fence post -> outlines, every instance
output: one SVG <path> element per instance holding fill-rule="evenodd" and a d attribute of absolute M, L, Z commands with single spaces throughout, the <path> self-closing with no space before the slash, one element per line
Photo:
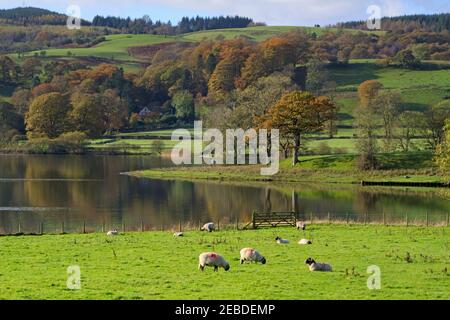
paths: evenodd
<path fill-rule="evenodd" d="M 365 212 L 364 215 L 364 225 L 368 224 L 367 223 L 367 212 Z"/>
<path fill-rule="evenodd" d="M 19 216 L 18 228 L 18 232 L 20 235 L 21 232 L 22 227 L 21 229 L 21 223 L 20 218 Z"/>
<path fill-rule="evenodd" d="M 87 233 L 86 232 L 86 222 L 87 221 L 83 220 L 83 234 Z"/>
<path fill-rule="evenodd" d="M 313 223 L 313 214 L 314 213 L 310 212 L 310 222 L 311 226 Z"/>
<path fill-rule="evenodd" d="M 65 232 L 64 225 L 64 221 L 62 221 L 61 224 L 61 234 L 64 234 Z"/>
<path fill-rule="evenodd" d="M 383 224 L 386 225 L 386 215 L 384 211 L 383 212 Z"/>
<path fill-rule="evenodd" d="M 201 231 L 201 222 L 199 219 L 198 224 L 198 230 Z"/>
<path fill-rule="evenodd" d="M 346 223 L 348 226 L 349 222 L 349 214 L 347 211 L 346 216 Z"/>
<path fill-rule="evenodd" d="M 43 235 L 44 231 L 44 225 L 42 220 L 40 223 L 40 234 Z"/>
<path fill-rule="evenodd" d="M 217 231 L 221 230 L 220 229 L 220 218 L 218 218 L 217 223 Z"/>
<path fill-rule="evenodd" d="M 145 231 L 144 230 L 144 223 L 142 218 L 141 220 L 141 232 Z"/>
<path fill-rule="evenodd" d="M 331 221 L 330 212 L 328 212 L 328 224 L 331 224 Z"/>
<path fill-rule="evenodd" d="M 252 216 L 252 221 L 253 229 L 256 229 L 256 224 L 255 215 L 255 211 L 253 211 Z"/>
<path fill-rule="evenodd" d="M 102 224 L 102 233 L 106 232 L 105 231 L 105 222 L 103 219 Z"/>
<path fill-rule="evenodd" d="M 239 230 L 239 223 L 237 215 L 236 218 L 236 230 Z"/>
<path fill-rule="evenodd" d="M 125 223 L 126 222 L 122 221 L 122 232 L 125 232 Z"/>
<path fill-rule="evenodd" d="M 409 226 L 408 215 L 407 211 L 405 215 L 406 227 L 408 227 Z"/>
<path fill-rule="evenodd" d="M 429 225 L 429 220 L 428 211 L 426 211 L 426 227 L 430 226 Z"/>
<path fill-rule="evenodd" d="M 181 218 L 179 221 L 179 232 L 182 232 L 181 222 Z"/>

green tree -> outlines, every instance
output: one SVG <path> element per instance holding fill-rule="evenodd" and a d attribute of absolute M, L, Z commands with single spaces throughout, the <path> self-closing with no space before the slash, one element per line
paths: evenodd
<path fill-rule="evenodd" d="M 420 61 L 418 58 L 414 56 L 413 52 L 409 49 L 405 49 L 397 53 L 394 60 L 401 66 L 403 67 L 410 68 L 414 68 L 420 65 Z"/>
<path fill-rule="evenodd" d="M 448 182 L 450 179 L 450 118 L 446 120 L 446 124 L 444 128 L 444 137 L 441 142 L 437 147 L 435 153 L 435 157 L 434 159 L 436 164 L 441 172 L 445 177 Z"/>
<path fill-rule="evenodd" d="M 31 136 L 36 135 L 45 135 L 51 138 L 56 138 L 66 130 L 68 126 L 68 117 L 71 107 L 70 102 L 67 96 L 60 93 L 49 93 L 40 96 L 34 99 L 31 104 L 29 110 L 26 115 L 26 130 Z"/>
<path fill-rule="evenodd" d="M 176 111 L 177 118 L 186 121 L 190 121 L 194 119 L 195 115 L 195 103 L 191 93 L 187 91 L 178 91 L 173 95 L 172 100 L 172 104 Z"/>

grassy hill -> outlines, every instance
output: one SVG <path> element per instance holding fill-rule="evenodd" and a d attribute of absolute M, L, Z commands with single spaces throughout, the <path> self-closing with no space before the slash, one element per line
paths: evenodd
<path fill-rule="evenodd" d="M 76 56 L 83 57 L 94 57 L 118 60 L 121 61 L 140 61 L 136 57 L 130 56 L 127 49 L 131 47 L 154 45 L 166 42 L 175 41 L 200 41 L 206 39 L 214 39 L 221 36 L 227 39 L 231 39 L 243 36 L 256 41 L 263 41 L 269 38 L 292 30 L 299 29 L 305 30 L 306 32 L 320 34 L 326 31 L 336 32 L 342 29 L 331 28 L 327 28 L 276 26 L 262 26 L 260 27 L 210 30 L 191 33 L 178 36 L 168 36 L 144 34 L 137 35 L 127 34 L 120 34 L 107 36 L 105 41 L 96 46 L 90 48 L 62 49 L 47 49 L 46 52 L 48 57 L 65 57 L 69 51 Z M 36 51 L 32 51 L 25 55 L 34 55 Z M 358 32 L 357 30 L 344 30 L 350 32 Z"/>

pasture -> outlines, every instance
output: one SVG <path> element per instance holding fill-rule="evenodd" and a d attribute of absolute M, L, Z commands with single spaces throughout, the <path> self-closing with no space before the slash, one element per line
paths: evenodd
<path fill-rule="evenodd" d="M 0 237 L 0 299 L 239 299 L 448 299 L 450 295 L 450 262 L 449 249 L 450 239 L 447 227 L 415 227 L 372 225 L 320 225 L 311 225 L 305 232 L 290 228 L 263 229 L 247 231 L 225 230 L 212 233 L 188 232 L 181 238 L 173 238 L 170 232 L 127 233 L 112 238 L 102 234 L 86 234 Z M 232 268 L 226 273 L 222 268 L 217 274 L 209 267 L 203 273 L 197 270 L 199 253 L 213 251 L 225 256 Z M 267 264 L 239 264 L 239 249 L 250 246 L 257 249 L 267 258 Z M 79 265 L 81 272 L 81 290 L 70 290 L 65 286 L 68 276 L 66 270 L 70 265 Z M 368 290 L 367 285 L 367 266 L 376 265 L 381 268 L 381 290 Z M 303 261 L 309 257 L 332 264 L 334 270 L 330 273 L 311 273 Z M 299 246 L 296 241 L 305 237 L 311 239 L 314 244 L 307 246 Z M 277 235 L 292 242 L 287 245 L 279 245 L 274 240 Z"/>

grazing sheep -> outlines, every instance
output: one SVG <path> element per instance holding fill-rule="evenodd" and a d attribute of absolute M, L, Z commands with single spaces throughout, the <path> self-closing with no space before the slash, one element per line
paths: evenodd
<path fill-rule="evenodd" d="M 118 235 L 118 230 L 116 229 L 112 230 L 111 230 L 107 232 L 107 236 L 114 236 Z"/>
<path fill-rule="evenodd" d="M 301 239 L 298 243 L 301 245 L 307 245 L 312 244 L 312 241 L 307 239 Z"/>
<path fill-rule="evenodd" d="M 275 239 L 278 244 L 289 244 L 289 241 L 285 239 L 279 238 L 281 237 L 276 237 Z"/>
<path fill-rule="evenodd" d="M 184 233 L 182 232 L 175 232 L 173 235 L 174 239 L 176 237 L 183 237 L 184 235 Z"/>
<path fill-rule="evenodd" d="M 210 223 L 206 223 L 201 229 L 201 231 L 206 231 L 211 232 L 215 230 L 215 224 L 211 222 Z"/>
<path fill-rule="evenodd" d="M 214 267 L 214 271 L 217 272 L 219 268 L 220 267 L 224 268 L 225 271 L 227 271 L 231 268 L 229 264 L 223 257 L 216 253 L 212 252 L 206 252 L 208 253 L 203 253 L 199 255 L 199 267 L 198 265 L 199 270 L 204 271 L 205 266 Z"/>
<path fill-rule="evenodd" d="M 306 228 L 306 223 L 305 223 L 302 221 L 297 221 L 296 223 L 296 227 L 298 230 L 302 229 L 300 230 L 305 230 Z"/>
<path fill-rule="evenodd" d="M 240 252 L 240 262 L 242 265 L 245 261 L 254 262 L 261 262 L 262 264 L 266 264 L 266 260 L 264 256 L 262 256 L 259 252 L 252 248 L 243 248 Z"/>
<path fill-rule="evenodd" d="M 304 262 L 309 265 L 309 270 L 312 271 L 318 271 L 331 272 L 332 270 L 332 268 L 330 264 L 322 263 L 318 263 L 313 260 L 315 259 L 309 258 Z"/>

